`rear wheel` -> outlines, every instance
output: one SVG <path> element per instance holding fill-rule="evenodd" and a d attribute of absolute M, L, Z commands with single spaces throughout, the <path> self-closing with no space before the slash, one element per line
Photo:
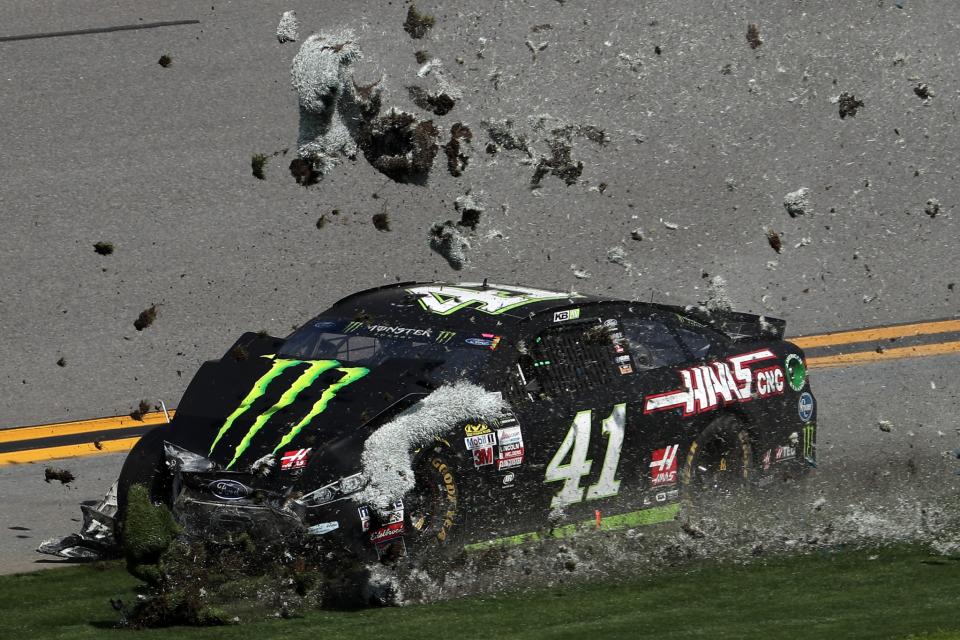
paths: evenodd
<path fill-rule="evenodd" d="M 699 435 L 689 449 L 683 473 L 683 480 L 687 493 L 692 497 L 711 495 L 728 495 L 745 486 L 750 479 L 753 466 L 753 450 L 749 434 L 745 427 L 735 416 L 725 415 L 717 418 Z"/>

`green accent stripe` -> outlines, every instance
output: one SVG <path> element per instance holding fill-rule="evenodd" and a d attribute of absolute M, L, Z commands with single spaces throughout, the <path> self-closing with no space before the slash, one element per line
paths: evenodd
<path fill-rule="evenodd" d="M 208 455 L 212 455 L 214 449 L 220 440 L 232 426 L 235 420 L 246 411 L 261 397 L 265 394 L 267 388 L 271 382 L 288 368 L 303 363 L 299 360 L 278 359 L 274 362 L 271 369 L 256 382 L 251 390 L 234 412 L 228 417 L 219 431 L 210 448 Z"/>
<path fill-rule="evenodd" d="M 339 390 L 365 376 L 371 370 L 361 367 L 348 367 L 336 369 L 345 374 L 341 379 L 324 390 L 322 394 L 309 413 L 284 436 L 272 452 L 275 453 L 295 438 L 305 426 L 326 409 L 330 401 L 335 397 Z"/>
<path fill-rule="evenodd" d="M 467 545 L 463 546 L 465 551 L 477 551 L 495 547 L 520 545 L 524 543 L 553 538 L 561 539 L 569 537 L 579 531 L 596 529 L 596 525 L 594 519 L 559 527 L 545 533 L 530 532 Z M 651 525 L 666 522 L 674 519 L 679 511 L 680 505 L 676 503 L 668 505 L 621 514 L 602 519 L 600 530 L 615 530 L 639 526 Z"/>
<path fill-rule="evenodd" d="M 259 431 L 274 414 L 292 404 L 301 392 L 313 384 L 320 375 L 340 364 L 337 360 L 322 360 L 318 361 L 305 361 L 311 364 L 293 383 L 274 405 L 264 412 L 260 414 L 236 448 L 232 461 L 227 465 L 227 469 L 231 468 L 246 450 L 255 436 Z"/>

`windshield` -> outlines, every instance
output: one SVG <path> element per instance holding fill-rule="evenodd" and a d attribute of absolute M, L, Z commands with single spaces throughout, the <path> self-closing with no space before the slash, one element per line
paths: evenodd
<path fill-rule="evenodd" d="M 397 359 L 415 360 L 422 363 L 422 373 L 439 382 L 450 382 L 464 378 L 475 380 L 483 370 L 500 341 L 500 336 L 492 334 L 471 334 L 427 328 L 369 323 L 331 318 L 317 318 L 289 336 L 279 352 L 279 357 L 303 360 L 335 359 L 343 363 L 372 368 Z"/>

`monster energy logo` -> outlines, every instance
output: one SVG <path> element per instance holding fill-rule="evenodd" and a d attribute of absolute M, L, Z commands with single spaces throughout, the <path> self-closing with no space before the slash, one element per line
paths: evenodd
<path fill-rule="evenodd" d="M 422 329 L 388 325 L 382 325 L 366 324 L 366 329 L 370 332 L 376 334 L 384 334 L 401 337 L 420 337 L 431 338 L 433 334 L 433 328 Z M 353 321 L 344 326 L 343 333 L 351 333 L 359 330 L 364 324 L 357 321 Z M 450 337 L 454 336 L 451 332 Z"/>
<path fill-rule="evenodd" d="M 369 369 L 361 367 L 339 367 L 340 362 L 336 360 L 312 360 L 275 359 L 272 366 L 256 383 L 234 412 L 229 416 L 221 427 L 210 448 L 211 455 L 219 441 L 230 429 L 235 421 L 265 394 L 272 381 L 288 369 L 302 365 L 308 366 L 272 406 L 258 416 L 241 441 L 236 447 L 233 458 L 226 468 L 232 467 L 249 446 L 253 439 L 274 414 L 291 405 L 302 391 L 310 387 L 320 375 L 334 368 L 344 374 L 341 378 L 325 389 L 306 415 L 287 432 L 273 450 L 274 454 L 294 439 L 314 418 L 325 410 L 330 402 L 342 388 L 358 380 L 369 373 Z M 273 355 L 261 357 L 273 359 Z"/>
<path fill-rule="evenodd" d="M 344 333 L 350 333 L 359 330 L 362 326 L 362 322 L 352 321 L 345 326 L 343 330 Z"/>
<path fill-rule="evenodd" d="M 435 342 L 439 343 L 444 344 L 450 341 L 456 334 L 456 332 L 448 331 L 439 331 Z"/>
<path fill-rule="evenodd" d="M 814 452 L 815 426 L 812 424 L 808 424 L 803 427 L 803 455 L 805 459 L 812 462 L 814 459 L 813 450 Z"/>

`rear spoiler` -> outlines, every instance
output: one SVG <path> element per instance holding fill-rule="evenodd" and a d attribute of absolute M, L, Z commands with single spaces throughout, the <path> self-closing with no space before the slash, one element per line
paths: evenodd
<path fill-rule="evenodd" d="M 685 307 L 652 303 L 649 305 L 673 313 L 699 324 L 708 326 L 722 333 L 731 339 L 737 341 L 743 341 L 757 339 L 782 339 L 785 331 L 786 321 L 782 319 L 739 312 L 720 310 L 710 310 L 705 307 L 689 305 Z"/>

